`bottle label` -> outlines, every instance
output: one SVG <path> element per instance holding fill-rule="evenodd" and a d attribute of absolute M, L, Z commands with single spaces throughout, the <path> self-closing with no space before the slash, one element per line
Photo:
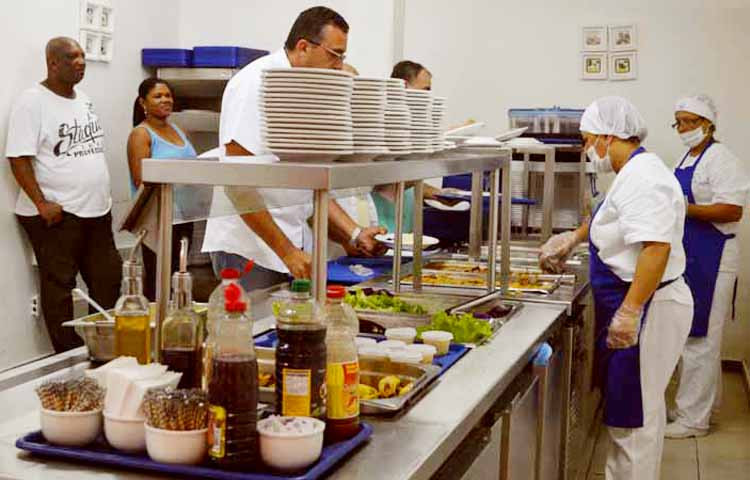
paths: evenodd
<path fill-rule="evenodd" d="M 294 369 L 284 368 L 282 371 L 282 407 L 281 414 L 285 416 L 310 416 L 311 410 L 311 384 L 312 372 L 308 369 Z"/>
<path fill-rule="evenodd" d="M 359 399 L 358 394 L 359 372 L 359 365 L 357 361 L 352 362 L 332 363 L 327 364 L 326 378 L 327 396 L 327 418 L 332 419 L 347 419 L 359 416 Z"/>
<path fill-rule="evenodd" d="M 208 437 L 208 443 L 209 449 L 208 453 L 210 457 L 219 459 L 225 457 L 226 433 L 226 411 L 222 406 L 210 405 L 209 410 Z"/>

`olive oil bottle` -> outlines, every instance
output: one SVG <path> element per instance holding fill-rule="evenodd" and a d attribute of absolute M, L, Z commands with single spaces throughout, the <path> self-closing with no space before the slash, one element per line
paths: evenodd
<path fill-rule="evenodd" d="M 149 302 L 143 294 L 143 286 L 142 282 L 143 268 L 136 260 L 131 259 L 123 262 L 122 293 L 115 306 L 115 355 L 120 356 L 131 356 L 136 358 L 140 364 L 148 364 L 151 360 L 151 338 Z"/>

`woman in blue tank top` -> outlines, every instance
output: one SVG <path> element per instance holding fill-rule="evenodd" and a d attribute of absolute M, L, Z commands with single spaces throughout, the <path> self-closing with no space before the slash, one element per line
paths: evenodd
<path fill-rule="evenodd" d="M 140 84 L 137 98 L 134 105 L 133 122 L 134 127 L 128 139 L 127 151 L 131 182 L 131 192 L 134 196 L 142 181 L 141 172 L 142 159 L 147 158 L 196 158 L 196 151 L 183 132 L 175 125 L 168 121 L 174 105 L 174 97 L 172 89 L 166 81 L 155 78 L 147 78 Z M 156 254 L 144 245 L 143 250 L 143 258 L 145 275 L 144 284 L 144 295 L 151 300 L 155 299 L 156 271 Z M 192 238 L 193 226 L 191 222 L 173 225 L 172 264 L 172 271 L 179 269 L 179 242 L 182 237 Z M 176 189 L 175 194 L 178 207 L 189 199 L 181 198 L 181 192 Z"/>

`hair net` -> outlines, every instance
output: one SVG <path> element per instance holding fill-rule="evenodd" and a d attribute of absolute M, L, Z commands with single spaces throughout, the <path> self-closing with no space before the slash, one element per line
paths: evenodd
<path fill-rule="evenodd" d="M 715 103 L 712 98 L 704 94 L 699 94 L 699 95 L 682 98 L 675 104 L 675 112 L 683 111 L 695 114 L 705 118 L 715 124 L 717 119 L 718 113 Z"/>
<path fill-rule="evenodd" d="M 647 137 L 647 130 L 645 121 L 634 105 L 624 98 L 615 96 L 610 96 L 595 100 L 584 112 L 580 124 L 580 131 L 596 135 L 612 135 L 622 139 L 637 137 L 642 141 Z"/>

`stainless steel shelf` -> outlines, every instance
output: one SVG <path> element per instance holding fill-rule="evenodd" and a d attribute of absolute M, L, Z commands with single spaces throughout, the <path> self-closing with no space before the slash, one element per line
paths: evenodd
<path fill-rule="evenodd" d="M 156 76 L 169 82 L 175 90 L 178 97 L 185 98 L 220 98 L 227 83 L 238 70 L 229 68 L 158 68 Z"/>
<path fill-rule="evenodd" d="M 331 190 L 412 181 L 476 171 L 488 171 L 502 168 L 510 160 L 510 151 L 500 151 L 492 153 L 446 153 L 413 160 L 360 163 L 303 163 L 281 162 L 269 163 L 276 158 L 272 156 L 246 157 L 255 163 L 218 161 L 218 158 L 201 160 L 160 159 L 146 159 L 143 163 L 143 178 L 145 182 L 180 184 L 220 185 L 319 190 Z"/>

